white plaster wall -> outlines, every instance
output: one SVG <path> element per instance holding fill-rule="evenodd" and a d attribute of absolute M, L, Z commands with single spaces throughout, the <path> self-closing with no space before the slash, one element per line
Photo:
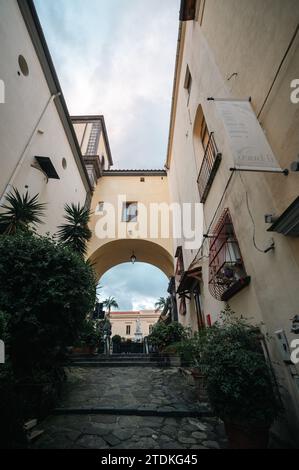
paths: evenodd
<path fill-rule="evenodd" d="M 1 0 L 0 11 L 0 76 L 6 85 L 6 104 L 0 104 L 0 160 L 1 164 L 0 181 L 0 191 L 3 192 L 18 161 L 35 127 L 50 96 L 48 87 L 35 51 L 16 1 L 8 0 Z M 62 222 L 64 204 L 74 202 L 84 204 L 86 196 L 86 191 L 68 141 L 54 103 L 50 103 L 38 129 L 43 133 L 35 133 L 31 146 L 27 149 L 24 162 L 13 184 L 22 192 L 26 191 L 25 185 L 31 195 L 40 194 L 40 202 L 47 202 L 45 224 L 40 227 L 39 232 L 55 232 L 57 225 Z M 31 167 L 35 155 L 50 157 L 53 164 L 61 180 L 51 180 L 47 183 L 43 174 L 37 170 Z M 20 53 L 25 57 L 29 67 L 29 73 L 27 77 L 18 74 L 18 57 Z M 67 170 L 62 169 L 62 157 L 67 160 Z"/>

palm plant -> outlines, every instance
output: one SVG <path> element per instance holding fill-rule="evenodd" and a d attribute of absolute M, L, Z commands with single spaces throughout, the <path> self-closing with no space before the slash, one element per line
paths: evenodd
<path fill-rule="evenodd" d="M 164 297 L 161 296 L 155 304 L 155 307 L 156 311 L 163 311 L 166 306 L 168 303 L 168 299 Z"/>
<path fill-rule="evenodd" d="M 110 296 L 103 302 L 103 306 L 107 308 L 108 309 L 108 313 L 110 314 L 111 308 L 119 308 L 119 306 L 115 298 L 111 296 Z"/>
<path fill-rule="evenodd" d="M 80 204 L 77 205 L 73 204 L 70 205 L 66 204 L 65 209 L 66 214 L 64 217 L 68 222 L 58 227 L 59 229 L 57 236 L 60 242 L 64 243 L 77 252 L 83 257 L 86 253 L 87 249 L 86 246 L 92 235 L 92 233 L 88 226 L 89 219 L 91 214 L 89 209 L 80 206 Z"/>
<path fill-rule="evenodd" d="M 44 222 L 39 218 L 44 215 L 45 205 L 44 203 L 38 203 L 38 194 L 31 198 L 28 193 L 28 191 L 22 196 L 17 189 L 13 187 L 13 191 L 6 196 L 6 200 L 8 203 L 1 205 L 1 208 L 6 210 L 0 214 L 0 233 L 3 234 L 12 235 L 19 231 L 30 231 L 30 225 L 34 226 Z"/>

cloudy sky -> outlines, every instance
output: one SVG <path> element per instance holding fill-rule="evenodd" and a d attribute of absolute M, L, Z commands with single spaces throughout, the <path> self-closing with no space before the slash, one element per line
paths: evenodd
<path fill-rule="evenodd" d="M 177 40 L 179 7 L 180 0 L 34 0 L 69 110 L 71 114 L 104 114 L 114 162 L 114 168 L 163 168 L 166 156 L 172 88 Z M 102 300 L 111 295 L 117 298 L 121 310 L 152 309 L 158 297 L 166 295 L 167 279 L 164 274 L 152 266 L 140 263 L 119 265 L 106 273 L 99 282 L 103 286 L 100 291 Z"/>
<path fill-rule="evenodd" d="M 168 279 L 160 270 L 153 266 L 143 263 L 136 263 L 133 265 L 130 263 L 125 263 L 117 266 L 106 272 L 100 281 L 101 289 L 99 289 L 100 301 L 104 300 L 110 296 L 114 296 L 119 304 L 120 310 L 136 310 L 153 309 L 155 303 L 160 296 L 167 296 Z"/>
<path fill-rule="evenodd" d="M 107 126 L 115 168 L 162 168 L 166 158 L 168 131 L 178 27 L 179 0 L 35 0 L 37 9 L 69 109 L 71 114 L 104 114 Z"/>

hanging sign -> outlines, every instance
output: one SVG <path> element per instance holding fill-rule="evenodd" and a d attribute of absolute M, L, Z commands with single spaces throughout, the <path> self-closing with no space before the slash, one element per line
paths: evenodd
<path fill-rule="evenodd" d="M 283 172 L 276 159 L 254 112 L 249 101 L 225 100 L 215 100 L 216 106 L 222 119 L 229 138 L 231 149 L 235 164 L 234 168 L 239 170 L 273 172 Z"/>

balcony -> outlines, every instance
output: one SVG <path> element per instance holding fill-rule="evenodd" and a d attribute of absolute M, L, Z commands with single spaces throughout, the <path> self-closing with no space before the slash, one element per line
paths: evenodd
<path fill-rule="evenodd" d="M 237 239 L 234 230 L 230 214 L 227 208 L 220 218 L 211 236 L 209 256 L 209 289 L 212 296 L 218 300 L 223 301 L 227 301 L 250 283 L 250 276 L 247 275 Z"/>
<path fill-rule="evenodd" d="M 222 155 L 223 154 L 219 153 L 216 145 L 213 132 L 211 132 L 209 136 L 208 142 L 206 146 L 202 163 L 199 173 L 197 181 L 200 195 L 200 202 L 205 203 L 210 189 L 221 161 Z"/>

